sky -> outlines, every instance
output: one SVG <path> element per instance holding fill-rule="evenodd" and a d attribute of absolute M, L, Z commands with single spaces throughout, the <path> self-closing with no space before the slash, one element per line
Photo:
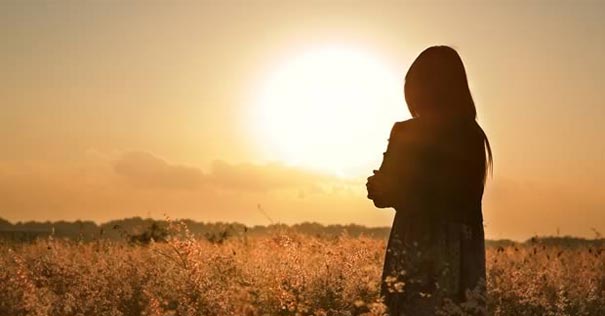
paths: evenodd
<path fill-rule="evenodd" d="M 13 221 L 81 219 L 99 221 L 135 216 L 190 218 L 200 221 L 236 221 L 251 225 L 278 222 L 356 223 L 371 226 L 390 226 L 394 209 L 377 209 L 365 197 L 365 178 L 379 165 L 392 123 L 410 118 L 403 97 L 403 76 L 414 58 L 426 47 L 442 43 L 457 48 L 465 63 L 480 122 L 489 137 L 494 153 L 494 171 L 482 200 L 486 238 L 526 239 L 534 235 L 571 235 L 594 238 L 596 231 L 605 233 L 605 137 L 603 89 L 605 85 L 605 1 L 229 1 L 202 2 L 56 1 L 2 1 L 0 10 L 0 217 Z"/>

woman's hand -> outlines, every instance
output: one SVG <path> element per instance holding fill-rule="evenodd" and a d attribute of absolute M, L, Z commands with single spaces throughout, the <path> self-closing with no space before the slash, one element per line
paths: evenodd
<path fill-rule="evenodd" d="M 373 175 L 367 178 L 366 188 L 368 193 L 367 196 L 369 199 L 373 200 L 375 206 L 381 208 L 392 207 L 391 203 L 389 200 L 390 193 L 393 188 L 393 184 L 391 179 L 378 171 L 379 170 L 373 170 Z"/>
<path fill-rule="evenodd" d="M 373 170 L 373 175 L 367 178 L 366 186 L 368 194 L 367 195 L 368 199 L 374 200 L 377 194 L 376 187 L 378 185 L 377 182 L 380 181 L 376 179 L 378 172 L 377 170 Z"/>

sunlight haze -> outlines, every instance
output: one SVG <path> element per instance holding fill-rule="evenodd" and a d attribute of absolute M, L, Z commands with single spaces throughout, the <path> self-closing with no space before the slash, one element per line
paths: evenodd
<path fill-rule="evenodd" d="M 403 100 L 401 75 L 381 64 L 379 59 L 360 48 L 350 47 L 327 47 L 313 48 L 288 60 L 269 75 L 261 89 L 258 105 L 250 108 L 253 132 L 258 131 L 258 147 L 264 149 L 266 159 L 276 159 L 287 163 L 320 170 L 334 175 L 347 176 L 360 176 L 380 164 L 380 152 L 386 148 L 388 134 L 394 121 L 411 118 L 402 105 Z"/>

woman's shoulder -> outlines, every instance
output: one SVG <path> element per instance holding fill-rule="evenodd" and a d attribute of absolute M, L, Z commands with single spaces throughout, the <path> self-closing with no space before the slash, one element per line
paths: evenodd
<path fill-rule="evenodd" d="M 395 122 L 393 126 L 394 129 L 398 129 L 409 128 L 418 125 L 417 123 L 419 122 L 418 118 L 412 118 L 402 121 Z"/>
<path fill-rule="evenodd" d="M 393 139 L 408 139 L 406 140 L 417 139 L 421 135 L 422 123 L 418 118 L 412 118 L 404 121 L 395 122 L 392 128 L 390 138 Z"/>

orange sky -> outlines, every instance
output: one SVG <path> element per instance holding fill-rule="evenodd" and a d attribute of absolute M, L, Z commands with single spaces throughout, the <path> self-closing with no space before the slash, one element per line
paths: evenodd
<path fill-rule="evenodd" d="M 286 117 L 269 117 L 263 124 L 258 118 L 261 95 L 277 68 L 327 47 L 341 47 L 363 55 L 401 82 L 407 66 L 422 49 L 433 44 L 449 44 L 457 49 L 465 61 L 480 120 L 493 145 L 495 161 L 494 178 L 489 181 L 483 205 L 487 237 L 524 239 L 534 234 L 566 234 L 593 237 L 591 227 L 605 233 L 605 141 L 603 91 L 605 68 L 605 3 L 593 1 L 535 3 L 503 2 L 450 4 L 407 2 L 321 2 L 287 1 L 180 3 L 96 3 L 58 2 L 39 4 L 5 1 L 0 4 L 0 203 L 0 216 L 9 220 L 88 219 L 100 221 L 138 215 L 185 217 L 206 221 L 238 221 L 251 224 L 268 224 L 268 220 L 257 208 L 259 203 L 274 220 L 290 223 L 304 221 L 390 225 L 393 210 L 377 210 L 365 197 L 364 177 L 378 164 L 391 122 L 409 117 L 401 96 L 400 109 L 381 101 L 327 116 L 334 129 L 319 130 L 320 123 L 306 117 L 263 135 L 257 131 Z M 338 152 L 351 153 L 347 171 L 331 172 L 330 165 L 314 169 L 314 148 L 297 147 L 295 154 L 308 153 L 301 161 L 279 154 L 283 148 L 270 135 L 283 130 L 285 137 L 295 136 L 305 146 L 312 146 L 317 139 L 303 136 L 314 131 L 337 140 L 343 130 L 351 130 L 354 116 L 368 119 L 353 139 L 346 139 L 332 153 L 328 142 L 326 157 L 339 158 Z M 370 82 L 386 82 L 373 88 L 371 96 L 400 95 L 402 89 L 383 78 L 371 78 Z M 290 95 L 277 99 L 288 110 L 306 90 Z M 314 111 L 330 111 L 331 102 Z M 322 67 L 311 68 L 309 73 L 321 72 Z"/>

